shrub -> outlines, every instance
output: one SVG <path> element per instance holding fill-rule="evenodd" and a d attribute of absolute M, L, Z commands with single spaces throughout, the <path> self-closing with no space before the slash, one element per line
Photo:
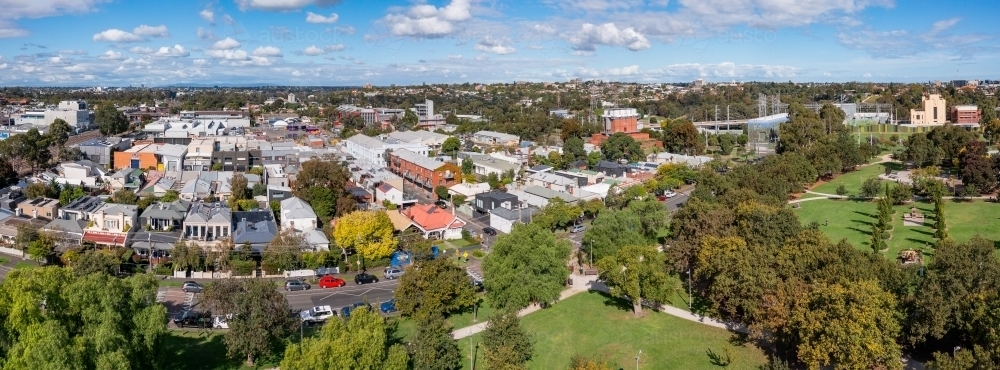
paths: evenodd
<path fill-rule="evenodd" d="M 241 276 L 251 275 L 256 269 L 256 262 L 252 260 L 234 259 L 231 263 L 234 275 L 243 275 Z"/>
<path fill-rule="evenodd" d="M 169 263 L 165 264 L 162 264 L 157 266 L 154 270 L 154 274 L 159 275 L 171 275 L 173 274 L 173 270 Z"/>
<path fill-rule="evenodd" d="M 844 196 L 848 194 L 848 192 L 846 188 L 843 184 L 841 184 L 837 187 L 836 192 L 836 194 L 842 196 Z"/>
<path fill-rule="evenodd" d="M 476 250 L 472 252 L 472 255 L 474 258 L 481 259 L 485 256 L 485 252 L 484 252 L 481 250 Z"/>

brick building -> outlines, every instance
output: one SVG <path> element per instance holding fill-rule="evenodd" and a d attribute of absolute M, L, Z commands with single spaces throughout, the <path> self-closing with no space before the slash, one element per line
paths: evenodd
<path fill-rule="evenodd" d="M 602 119 L 604 132 L 593 134 L 590 139 L 590 144 L 599 146 L 611 135 L 617 133 L 624 133 L 628 135 L 638 142 L 644 149 L 656 146 L 662 148 L 662 142 L 651 138 L 648 134 L 639 132 L 638 127 L 638 121 L 639 115 L 636 108 L 612 108 L 605 110 Z"/>
<path fill-rule="evenodd" d="M 454 163 L 442 162 L 418 154 L 405 149 L 394 150 L 389 155 L 389 169 L 411 183 L 417 185 L 426 191 L 432 192 L 435 187 L 440 186 L 450 187 L 461 181 L 461 168 Z"/>
<path fill-rule="evenodd" d="M 978 125 L 981 117 L 981 111 L 976 105 L 959 105 L 951 107 L 949 119 L 952 123 L 959 125 Z"/>

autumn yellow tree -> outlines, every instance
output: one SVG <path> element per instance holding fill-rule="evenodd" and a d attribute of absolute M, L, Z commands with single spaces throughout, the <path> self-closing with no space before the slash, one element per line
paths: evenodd
<path fill-rule="evenodd" d="M 391 255 L 396 249 L 397 241 L 393 236 L 394 228 L 389 218 L 384 212 L 366 211 L 356 211 L 341 217 L 337 222 L 333 235 L 335 243 L 341 248 L 347 249 L 352 247 L 363 259 L 372 260 Z"/>

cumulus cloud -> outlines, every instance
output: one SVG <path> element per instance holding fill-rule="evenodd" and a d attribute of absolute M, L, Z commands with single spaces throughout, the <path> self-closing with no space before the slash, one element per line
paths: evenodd
<path fill-rule="evenodd" d="M 99 56 L 100 59 L 111 60 L 119 60 L 123 59 L 123 54 L 119 52 L 113 50 L 109 50 Z"/>
<path fill-rule="evenodd" d="M 335 5 L 341 2 L 341 0 L 236 0 L 238 7 L 243 11 L 254 9 L 268 11 L 287 11 L 300 9 L 306 6 L 313 5 L 320 7 L 325 7 Z"/>
<path fill-rule="evenodd" d="M 338 25 L 338 27 L 334 27 L 334 31 L 338 34 L 347 35 L 353 35 L 356 33 L 356 29 L 352 26 L 339 27 Z"/>
<path fill-rule="evenodd" d="M 837 42 L 847 48 L 864 51 L 874 58 L 879 59 L 906 58 L 933 50 L 943 50 L 964 57 L 968 57 L 986 50 L 996 49 L 991 46 L 976 45 L 984 41 L 991 40 L 994 36 L 976 33 L 960 34 L 953 34 L 947 31 L 959 22 L 961 18 L 949 18 L 932 23 L 926 32 L 920 33 L 903 30 L 876 30 L 870 27 L 842 32 L 837 35 Z"/>
<path fill-rule="evenodd" d="M 282 53 L 280 49 L 276 47 L 270 46 L 262 46 L 257 48 L 252 52 L 253 56 L 262 57 L 281 57 Z"/>
<path fill-rule="evenodd" d="M 300 54 L 310 56 L 316 56 L 326 54 L 332 52 L 336 52 L 343 51 L 346 47 L 342 44 L 336 44 L 334 45 L 328 45 L 321 48 L 314 45 L 311 45 L 300 52 Z"/>
<path fill-rule="evenodd" d="M 200 27 L 198 27 L 197 30 L 197 36 L 199 39 L 208 40 L 213 40 L 217 39 L 216 35 L 215 35 L 214 31 Z"/>
<path fill-rule="evenodd" d="M 239 49 L 234 50 L 209 50 L 205 51 L 205 55 L 214 58 L 218 59 L 231 60 L 247 60 L 249 55 L 246 51 Z"/>
<path fill-rule="evenodd" d="M 448 54 L 447 57 L 448 59 L 453 60 L 460 60 L 463 58 L 462 55 L 454 54 Z"/>
<path fill-rule="evenodd" d="M 566 11 L 602 12 L 627 10 L 640 7 L 644 4 L 642 0 L 546 0 L 543 2 L 555 5 Z"/>
<path fill-rule="evenodd" d="M 339 15 L 335 13 L 330 14 L 330 16 L 325 16 L 311 12 L 307 12 L 306 23 L 323 24 L 330 24 L 335 23 L 339 20 Z"/>
<path fill-rule="evenodd" d="M 486 36 L 474 46 L 474 50 L 482 52 L 488 52 L 503 55 L 515 53 L 516 49 L 509 45 L 511 40 L 505 39 L 496 39 L 490 36 Z"/>
<path fill-rule="evenodd" d="M 214 23 L 214 12 L 210 9 L 207 8 L 199 12 L 199 17 L 204 20 L 210 23 Z"/>
<path fill-rule="evenodd" d="M 596 51 L 598 45 L 624 47 L 632 51 L 636 51 L 650 48 L 650 43 L 646 37 L 631 27 L 620 29 L 613 23 L 606 23 L 601 25 L 597 25 L 589 23 L 584 23 L 579 31 L 568 35 L 567 40 L 572 46 L 574 50 L 590 52 Z"/>
<path fill-rule="evenodd" d="M 186 57 L 190 55 L 190 52 L 188 51 L 182 46 L 176 43 L 173 47 L 166 47 L 168 46 L 161 47 L 155 52 L 153 54 L 154 56 L 167 57 Z"/>
<path fill-rule="evenodd" d="M 25 18 L 33 19 L 68 14 L 77 14 L 88 13 L 96 10 L 98 5 L 111 1 L 109 0 L 48 0 L 14 1 L 6 0 L 0 2 L 0 34 L 0 38 L 26 37 L 30 32 L 21 28 L 15 21 Z"/>
<path fill-rule="evenodd" d="M 419 4 L 411 6 L 406 12 L 389 14 L 383 19 L 393 35 L 420 38 L 438 38 L 450 35 L 457 31 L 459 23 L 472 19 L 470 0 L 452 0 L 448 5 L 440 8 L 426 4 Z"/>
<path fill-rule="evenodd" d="M 140 47 L 136 46 L 138 47 L 133 47 L 129 49 L 130 52 L 134 54 L 148 54 L 153 53 L 153 49 L 146 47 Z"/>
<path fill-rule="evenodd" d="M 168 28 L 164 25 L 155 26 L 151 26 L 143 24 L 135 28 L 132 33 L 138 36 L 159 37 L 165 37 L 169 36 Z"/>
<path fill-rule="evenodd" d="M 143 37 L 118 29 L 108 29 L 92 36 L 94 42 L 109 42 L 120 43 L 139 42 L 146 41 Z"/>
<path fill-rule="evenodd" d="M 639 69 L 638 65 L 632 65 L 627 67 L 615 68 L 611 68 L 607 70 L 607 73 L 612 76 L 625 76 L 634 75 L 639 73 Z"/>
<path fill-rule="evenodd" d="M 800 69 L 795 67 L 782 65 L 758 65 L 744 64 L 738 65 L 731 62 L 725 62 L 716 64 L 704 64 L 696 63 L 674 64 L 666 66 L 660 69 L 649 71 L 650 74 L 655 74 L 669 77 L 689 79 L 690 78 L 718 78 L 723 79 L 746 78 L 787 78 L 796 77 Z"/>
<path fill-rule="evenodd" d="M 213 44 L 212 49 L 219 50 L 227 50 L 239 48 L 241 45 L 241 43 L 234 39 L 228 37 L 218 41 Z"/>

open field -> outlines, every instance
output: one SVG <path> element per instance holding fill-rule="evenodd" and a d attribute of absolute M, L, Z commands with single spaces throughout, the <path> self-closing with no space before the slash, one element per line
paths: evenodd
<path fill-rule="evenodd" d="M 894 170 L 902 169 L 902 164 L 891 162 L 886 162 L 878 164 L 862 167 L 858 170 L 840 175 L 829 181 L 818 185 L 811 189 L 814 192 L 830 194 L 836 194 L 836 190 L 839 185 L 844 185 L 849 195 L 857 195 L 862 184 L 867 178 L 875 178 L 882 174 L 884 174 L 887 168 Z"/>
<path fill-rule="evenodd" d="M 243 365 L 242 361 L 236 360 L 231 360 L 226 357 L 226 349 L 222 332 L 215 332 L 207 330 L 169 330 L 161 348 L 165 351 L 166 368 L 177 370 L 232 370 L 255 369 L 268 369 L 276 367 L 280 361 L 281 353 L 276 353 L 276 358 L 270 358 L 258 362 L 256 367 L 248 367 Z"/>

